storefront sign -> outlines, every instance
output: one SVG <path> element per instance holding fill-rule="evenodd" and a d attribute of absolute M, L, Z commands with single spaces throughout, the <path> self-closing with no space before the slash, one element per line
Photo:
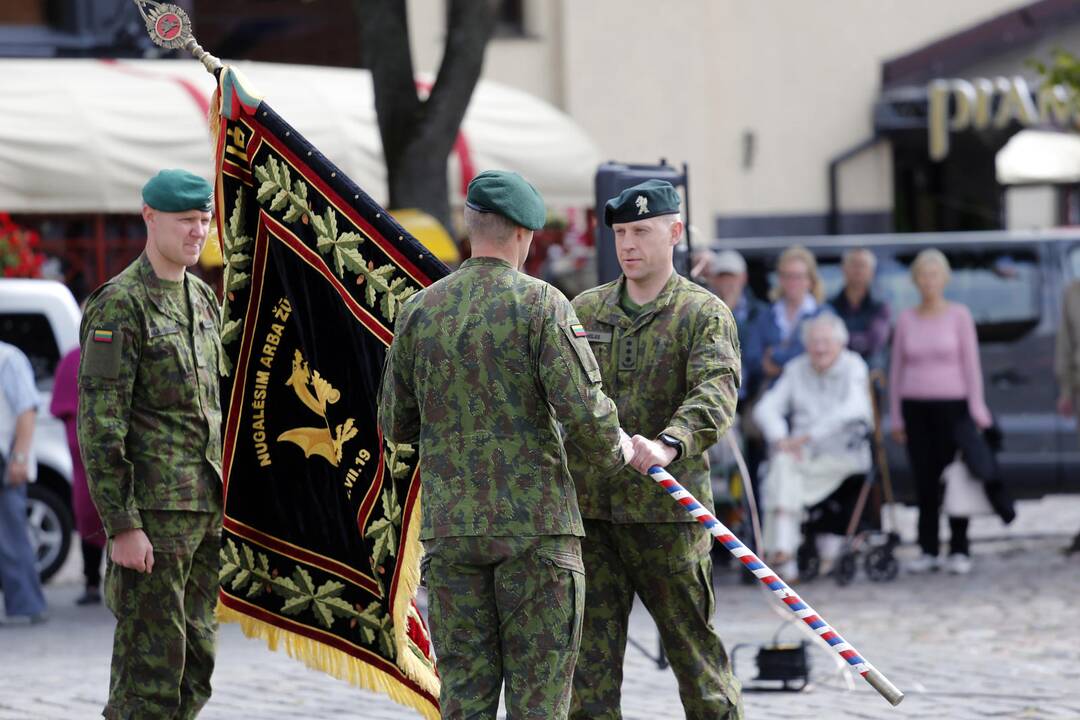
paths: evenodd
<path fill-rule="evenodd" d="M 1080 128 L 1080 109 L 1069 91 L 1063 86 L 1042 87 L 1034 96 L 1024 78 L 1018 76 L 1010 78 L 941 79 L 930 82 L 928 89 L 929 156 L 936 161 L 944 159 L 949 153 L 950 132 L 968 129 L 1004 128 L 1014 121 L 1024 126 L 1051 125 L 1062 127 Z"/>

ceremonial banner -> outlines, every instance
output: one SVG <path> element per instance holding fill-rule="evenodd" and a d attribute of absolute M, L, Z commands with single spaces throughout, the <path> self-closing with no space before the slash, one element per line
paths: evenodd
<path fill-rule="evenodd" d="M 219 616 L 312 666 L 366 688 L 380 691 L 432 718 L 438 717 L 438 681 L 427 631 L 413 601 L 419 578 L 419 477 L 415 447 L 384 443 L 376 423 L 377 393 L 385 354 L 400 305 L 420 288 L 446 274 L 448 269 L 253 93 L 227 67 L 220 70 L 216 109 L 216 221 L 225 263 L 222 341 L 225 349 L 223 386 L 225 507 Z"/>

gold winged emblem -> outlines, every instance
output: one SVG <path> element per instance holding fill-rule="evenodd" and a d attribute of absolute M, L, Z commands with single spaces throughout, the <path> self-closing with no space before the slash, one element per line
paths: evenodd
<path fill-rule="evenodd" d="M 291 442 L 299 446 L 304 452 L 306 457 L 318 455 L 323 457 L 334 466 L 338 466 L 342 458 L 342 448 L 345 443 L 357 435 L 358 431 L 354 426 L 354 418 L 347 418 L 344 423 L 336 425 L 333 434 L 326 418 L 326 405 L 336 403 L 340 398 L 340 392 L 336 389 L 316 371 L 311 371 L 300 351 L 296 350 L 294 356 L 291 375 L 286 382 L 286 386 L 291 386 L 302 403 L 322 418 L 326 427 L 301 427 L 284 432 L 276 439 L 280 442 Z"/>

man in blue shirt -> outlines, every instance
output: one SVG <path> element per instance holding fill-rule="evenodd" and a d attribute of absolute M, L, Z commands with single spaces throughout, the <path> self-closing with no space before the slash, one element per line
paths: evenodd
<path fill-rule="evenodd" d="M 756 396 L 763 377 L 762 363 L 766 347 L 778 342 L 778 331 L 768 304 L 757 299 L 746 289 L 747 279 L 746 262 L 742 255 L 734 250 L 725 250 L 707 254 L 704 269 L 710 289 L 729 307 L 735 317 L 741 349 L 743 378 L 739 390 L 740 405 Z"/>
<path fill-rule="evenodd" d="M 859 354 L 872 370 L 883 370 L 887 361 L 887 352 L 890 333 L 890 309 L 887 303 L 874 297 L 871 290 L 876 268 L 876 259 L 872 252 L 865 248 L 853 248 L 845 252 L 842 263 L 845 285 L 829 302 L 837 315 L 844 321 L 849 333 L 849 349 Z"/>
<path fill-rule="evenodd" d="M 780 340 L 780 332 L 769 304 L 757 299 L 746 287 L 748 278 L 745 258 L 734 249 L 706 253 L 700 265 L 708 286 L 729 308 L 733 314 L 741 347 L 742 381 L 738 391 L 737 421 L 751 486 L 760 498 L 760 489 L 757 480 L 759 466 L 766 456 L 766 447 L 760 432 L 751 420 L 752 405 L 767 385 L 763 364 L 767 348 L 777 345 Z M 709 451 L 714 487 L 731 489 L 728 483 L 730 469 L 727 450 L 719 443 Z M 718 491 L 717 498 L 723 497 L 723 493 Z M 753 578 L 748 573 L 744 578 Z"/>
<path fill-rule="evenodd" d="M 27 483 L 36 476 L 36 463 L 31 455 L 31 444 L 39 400 L 31 367 L 25 355 L 15 346 L 0 341 L 0 455 L 3 459 L 4 470 L 0 476 L 0 580 L 3 590 L 6 613 L 9 619 L 20 618 L 35 624 L 43 620 L 46 606 L 27 529 Z"/>

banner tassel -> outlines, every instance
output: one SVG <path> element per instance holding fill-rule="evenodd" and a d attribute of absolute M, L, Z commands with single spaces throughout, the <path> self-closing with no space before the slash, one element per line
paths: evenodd
<path fill-rule="evenodd" d="M 391 681 L 381 672 L 369 664 L 348 656 L 330 647 L 299 634 L 275 626 L 229 608 L 219 600 L 216 611 L 218 621 L 238 624 L 247 638 L 264 640 L 270 650 L 276 651 L 283 647 L 288 656 L 302 662 L 310 669 L 320 671 L 360 688 L 384 693 L 396 703 L 416 710 L 428 720 L 439 720 L 439 712 L 422 696 L 399 683 Z"/>

